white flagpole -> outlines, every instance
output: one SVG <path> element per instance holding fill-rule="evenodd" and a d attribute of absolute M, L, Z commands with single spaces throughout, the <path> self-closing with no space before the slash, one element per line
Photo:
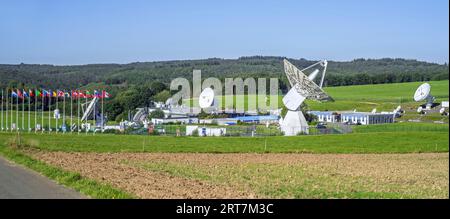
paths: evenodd
<path fill-rule="evenodd" d="M 48 109 L 49 113 L 48 114 L 49 118 L 48 116 L 49 128 L 49 132 L 50 134 L 52 130 L 51 129 L 51 100 L 52 94 L 51 92 L 53 91 L 49 90 L 50 94 L 49 92 L 49 102 Z"/>
<path fill-rule="evenodd" d="M 80 93 L 81 92 L 77 91 L 77 103 L 78 101 L 77 112 L 78 116 L 77 117 L 78 122 L 77 133 L 80 134 Z"/>
<path fill-rule="evenodd" d="M 22 92 L 23 90 L 22 95 L 22 131 L 23 131 L 25 130 L 24 119 L 25 116 L 24 115 L 25 99 L 25 94 L 23 89 Z"/>
<path fill-rule="evenodd" d="M 94 131 L 95 129 L 97 120 L 96 119 L 96 102 L 94 102 L 94 107 L 93 112 L 94 116 L 93 114 L 94 122 Z M 94 99 L 97 94 L 95 91 L 94 89 Z M 95 130 L 94 133 L 95 135 Z"/>
<path fill-rule="evenodd" d="M 58 107 L 59 97 L 59 90 L 57 90 L 56 93 L 56 106 L 55 110 L 58 110 L 58 115 L 55 115 L 56 119 L 55 125 L 56 123 L 56 128 L 55 132 L 58 133 L 59 129 L 58 125 L 59 115 L 60 117 L 60 112 Z"/>
<path fill-rule="evenodd" d="M 9 93 L 8 89 L 7 87 L 6 94 L 6 120 L 5 127 L 7 132 L 9 130 L 8 125 L 8 115 L 9 117 L 8 111 L 9 105 L 8 107 L 9 97 L 8 99 Z"/>
<path fill-rule="evenodd" d="M 101 131 L 103 134 L 104 128 L 104 109 L 103 100 L 105 97 L 105 92 L 106 91 L 102 90 L 101 99 L 102 103 L 101 101 L 101 112 L 102 110 L 101 115 Z"/>
<path fill-rule="evenodd" d="M 31 95 L 29 91 L 30 91 L 28 88 L 28 125 L 27 123 L 28 127 L 28 132 L 32 131 L 31 130 L 31 125 L 30 121 L 31 117 L 31 110 L 30 112 L 31 108 L 30 110 L 31 106 Z"/>
<path fill-rule="evenodd" d="M 65 89 L 63 92 L 63 120 L 62 123 L 64 127 L 65 125 Z M 63 134 L 64 133 L 67 131 L 63 130 Z"/>
<path fill-rule="evenodd" d="M 6 88 L 6 122 L 5 127 L 6 125 L 6 131 L 7 131 L 9 130 L 8 125 L 8 119 L 9 115 L 8 113 L 8 109 L 9 105 L 8 107 L 9 97 L 8 98 L 9 94 L 8 88 Z"/>
<path fill-rule="evenodd" d="M 4 130 L 3 117 L 3 111 L 4 103 L 3 105 L 4 99 L 4 93 L 2 88 L 2 93 L 1 102 L 2 100 L 1 105 L 1 128 L 2 132 Z"/>
<path fill-rule="evenodd" d="M 36 127 L 37 121 L 37 95 L 36 88 L 34 92 L 35 98 L 35 102 L 34 100 L 35 108 L 35 119 L 34 128 L 36 134 L 37 131 Z"/>
<path fill-rule="evenodd" d="M 14 98 L 13 100 L 12 94 L 13 90 L 11 90 L 11 102 L 10 106 L 11 104 L 10 116 L 11 114 L 10 118 L 10 122 L 11 122 L 10 126 L 10 130 L 11 132 L 13 131 L 12 126 L 14 117 L 13 119 L 13 104 Z"/>
<path fill-rule="evenodd" d="M 72 133 L 73 117 L 73 92 L 74 91 L 70 90 L 70 102 L 71 100 L 70 107 L 70 132 Z"/>
<path fill-rule="evenodd" d="M 88 105 L 87 102 L 88 104 L 87 98 L 88 100 L 87 95 L 85 95 L 85 104 L 86 110 L 84 112 L 86 113 L 88 106 Z M 88 121 L 88 117 L 86 117 L 85 127 L 86 135 L 88 132 L 87 125 Z"/>
<path fill-rule="evenodd" d="M 16 130 L 18 133 L 19 129 L 19 96 L 17 92 L 16 107 Z"/>
<path fill-rule="evenodd" d="M 41 115 L 41 130 L 43 134 L 44 132 L 44 108 L 45 100 L 43 90 L 41 90 L 42 93 L 40 94 L 42 94 L 41 98 L 42 96 L 41 101 L 42 106 Z"/>

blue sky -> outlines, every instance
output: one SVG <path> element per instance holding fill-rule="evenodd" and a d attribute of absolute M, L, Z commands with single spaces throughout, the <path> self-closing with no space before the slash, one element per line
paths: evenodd
<path fill-rule="evenodd" d="M 0 63 L 80 64 L 95 63 L 125 63 L 139 61 L 149 61 L 210 58 L 233 58 L 252 55 L 270 55 L 312 59 L 351 60 L 357 58 L 372 58 L 397 57 L 443 63 L 449 61 L 449 0 L 409 0 L 405 1 L 369 0 L 276 1 L 262 0 L 257 1 L 233 0 L 222 1 L 204 0 L 179 1 L 171 0 L 157 1 L 107 0 L 0 0 Z"/>

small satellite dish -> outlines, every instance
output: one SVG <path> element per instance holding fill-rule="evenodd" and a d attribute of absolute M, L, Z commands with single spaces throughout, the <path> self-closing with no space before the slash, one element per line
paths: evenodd
<path fill-rule="evenodd" d="M 418 113 L 422 113 L 423 109 L 421 106 L 419 107 L 418 107 L 417 111 Z"/>
<path fill-rule="evenodd" d="M 213 106 L 214 102 L 214 90 L 208 87 L 203 90 L 199 97 L 199 106 L 202 108 L 207 108 Z"/>
<path fill-rule="evenodd" d="M 375 108 L 370 112 L 374 114 L 375 112 L 376 114 L 377 109 Z"/>
<path fill-rule="evenodd" d="M 414 100 L 417 102 L 425 100 L 425 99 L 429 98 L 430 94 L 431 88 L 430 84 L 426 83 L 423 83 L 425 84 L 420 85 L 417 89 L 414 95 Z"/>

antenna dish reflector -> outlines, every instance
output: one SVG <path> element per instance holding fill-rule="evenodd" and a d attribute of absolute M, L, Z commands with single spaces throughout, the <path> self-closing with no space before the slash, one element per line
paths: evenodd
<path fill-rule="evenodd" d="M 334 100 L 324 92 L 321 87 L 320 87 L 306 76 L 304 73 L 284 58 L 284 64 L 285 72 L 291 86 L 296 89 L 299 94 L 303 96 L 307 99 L 309 99 L 321 102 L 330 101 Z"/>
<path fill-rule="evenodd" d="M 214 90 L 208 87 L 203 90 L 199 97 L 199 106 L 202 108 L 207 108 L 213 106 L 214 102 Z"/>
<path fill-rule="evenodd" d="M 426 99 L 430 96 L 431 87 L 430 84 L 426 83 L 420 85 L 417 89 L 414 95 L 414 100 L 417 102 L 422 101 Z"/>

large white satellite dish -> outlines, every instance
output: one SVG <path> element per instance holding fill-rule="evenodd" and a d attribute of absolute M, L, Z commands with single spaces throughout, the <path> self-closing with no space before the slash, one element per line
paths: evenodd
<path fill-rule="evenodd" d="M 334 100 L 322 90 L 322 86 L 326 71 L 327 61 L 320 61 L 304 69 L 300 70 L 288 61 L 285 58 L 284 63 L 284 69 L 287 77 L 292 88 L 289 91 L 283 98 L 282 100 L 288 111 L 284 119 L 280 120 L 280 127 L 286 136 L 291 136 L 300 133 L 304 133 L 308 134 L 308 124 L 303 114 L 300 109 L 301 104 L 307 99 L 309 99 L 321 102 L 326 101 L 332 101 Z M 313 81 L 319 73 L 320 71 L 316 68 L 308 77 L 303 71 L 319 65 L 323 67 L 322 76 L 320 83 L 320 86 Z"/>
<path fill-rule="evenodd" d="M 425 100 L 430 94 L 431 88 L 431 86 L 427 83 L 423 83 L 425 84 L 420 85 L 417 89 L 414 95 L 414 100 L 417 102 Z"/>
<path fill-rule="evenodd" d="M 208 87 L 209 88 L 205 88 L 201 93 L 199 97 L 199 106 L 202 108 L 207 108 L 213 106 L 214 102 L 214 90 Z"/>
<path fill-rule="evenodd" d="M 431 94 L 431 85 L 427 83 L 422 83 L 417 89 L 414 95 L 414 99 L 417 103 L 418 102 L 426 100 L 427 101 L 426 106 L 427 109 L 430 109 L 433 105 L 434 99 L 435 99 Z"/>

